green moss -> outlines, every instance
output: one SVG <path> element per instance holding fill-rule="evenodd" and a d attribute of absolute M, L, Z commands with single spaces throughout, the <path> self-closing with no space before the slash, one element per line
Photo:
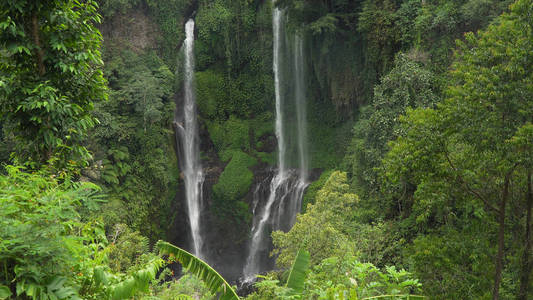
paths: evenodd
<path fill-rule="evenodd" d="M 266 111 L 260 115 L 250 121 L 250 125 L 255 139 L 258 139 L 265 135 L 269 134 L 273 134 L 274 130 L 274 125 L 272 112 L 268 111 Z"/>
<path fill-rule="evenodd" d="M 217 103 L 227 101 L 226 97 L 224 79 L 221 74 L 211 71 L 206 71 L 202 72 L 196 72 L 195 76 L 196 82 L 196 89 L 197 105 L 201 116 L 210 120 L 216 119 L 217 111 Z"/>
<path fill-rule="evenodd" d="M 276 160 L 275 153 L 261 152 L 256 152 L 256 155 L 258 159 L 262 162 L 266 163 L 270 165 L 274 165 L 276 162 Z"/>
<path fill-rule="evenodd" d="M 229 162 L 232 158 L 234 153 L 237 152 L 242 152 L 239 150 L 238 150 L 229 149 L 222 151 L 219 153 L 219 157 L 221 161 L 225 163 Z"/>
<path fill-rule="evenodd" d="M 218 182 L 213 187 L 214 205 L 215 213 L 221 217 L 232 216 L 238 220 L 246 221 L 244 216 L 248 215 L 246 207 L 246 214 L 243 214 L 242 209 L 234 210 L 237 206 L 242 207 L 241 201 L 250 188 L 253 178 L 253 173 L 248 169 L 258 163 L 256 159 L 241 151 L 232 151 L 227 153 L 231 153 L 231 159 L 230 161 L 220 176 Z"/>
<path fill-rule="evenodd" d="M 208 122 L 208 130 L 212 140 L 219 154 L 228 149 L 246 151 L 250 150 L 250 137 L 249 133 L 250 129 L 249 125 L 249 121 L 239 119 L 233 116 L 231 116 L 228 120 L 221 122 L 214 121 L 212 122 Z"/>
<path fill-rule="evenodd" d="M 257 164 L 257 160 L 243 152 L 239 151 L 234 151 L 231 160 L 222 173 L 217 184 L 213 185 L 213 190 L 216 196 L 232 201 L 242 198 L 248 190 L 252 182 L 253 174 L 248 168 Z"/>
<path fill-rule="evenodd" d="M 327 180 L 333 172 L 335 170 L 329 170 L 322 172 L 322 173 L 319 179 L 311 183 L 307 188 L 303 197 L 302 206 L 302 213 L 305 213 L 307 206 L 309 203 L 313 204 L 315 202 L 315 198 L 318 191 L 323 187 Z"/>

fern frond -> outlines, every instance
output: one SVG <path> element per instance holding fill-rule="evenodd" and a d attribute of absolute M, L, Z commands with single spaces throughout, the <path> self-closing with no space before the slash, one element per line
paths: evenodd
<path fill-rule="evenodd" d="M 126 278 L 126 279 L 111 287 L 111 297 L 113 300 L 128 299 L 134 296 L 138 291 L 148 292 L 149 286 L 151 280 L 155 279 L 157 272 L 161 266 L 163 261 L 160 259 L 156 259 L 148 263 L 146 267 L 142 269 L 137 271 L 130 276 Z M 95 272 L 95 279 L 98 278 L 99 282 L 105 282 L 103 274 L 99 274 Z"/>

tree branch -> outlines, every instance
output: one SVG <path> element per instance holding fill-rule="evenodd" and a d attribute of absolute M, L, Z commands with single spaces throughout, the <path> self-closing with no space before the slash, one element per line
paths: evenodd
<path fill-rule="evenodd" d="M 500 213 L 499 209 L 494 206 L 486 199 L 480 194 L 471 188 L 469 185 L 463 178 L 456 167 L 455 167 L 450 158 L 447 151 L 444 151 L 445 156 L 451 168 L 455 171 L 457 176 L 459 180 L 467 190 L 469 192 L 475 196 L 479 199 L 489 208 L 493 211 L 498 214 Z"/>

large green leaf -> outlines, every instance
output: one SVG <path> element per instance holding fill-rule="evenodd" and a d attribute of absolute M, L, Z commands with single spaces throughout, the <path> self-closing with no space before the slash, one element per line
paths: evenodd
<path fill-rule="evenodd" d="M 129 299 L 133 297 L 137 292 L 148 292 L 149 286 L 151 280 L 155 279 L 157 273 L 162 263 L 162 259 L 155 259 L 149 263 L 142 269 L 135 272 L 124 280 L 114 285 L 110 286 L 111 294 L 111 298 L 114 300 Z M 106 282 L 105 276 L 102 272 L 95 270 L 95 280 L 102 283 Z"/>
<path fill-rule="evenodd" d="M 181 263 L 184 268 L 195 275 L 203 281 L 212 293 L 216 294 L 220 294 L 219 300 L 238 300 L 239 298 L 233 288 L 227 283 L 223 277 L 205 262 L 190 253 L 167 242 L 159 241 L 156 246 L 159 250 L 160 254 L 167 255 L 174 257 L 177 261 Z"/>
<path fill-rule="evenodd" d="M 301 249 L 303 250 L 299 250 L 294 263 L 291 268 L 288 279 L 287 283 L 287 287 L 291 288 L 297 295 L 303 293 L 305 280 L 306 280 L 307 272 L 309 265 L 310 255 L 308 251 Z"/>
<path fill-rule="evenodd" d="M 4 285 L 0 285 L 0 299 L 5 299 L 9 298 L 12 294 L 12 293 L 8 287 Z"/>

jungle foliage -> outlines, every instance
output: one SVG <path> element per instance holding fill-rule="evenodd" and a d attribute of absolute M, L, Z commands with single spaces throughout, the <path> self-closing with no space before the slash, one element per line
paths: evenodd
<path fill-rule="evenodd" d="M 124 50 L 110 43 L 104 50 L 104 57 L 107 62 L 104 71 L 109 83 L 109 100 L 95 105 L 94 115 L 101 123 L 92 131 L 89 145 L 94 157 L 91 166 L 83 171 L 83 175 L 102 185 L 110 200 L 103 208 L 104 218 L 108 224 L 124 223 L 140 231 L 154 242 L 159 238 L 165 238 L 165 233 L 171 221 L 170 207 L 176 191 L 178 170 L 171 139 L 171 122 L 174 108 L 173 93 L 174 75 L 155 52 L 138 54 L 130 50 Z M 128 212 L 117 214 L 116 210 Z"/>
<path fill-rule="evenodd" d="M 533 2 L 529 0 L 356 0 L 237 0 L 153 0 L 45 1 L 11 0 L 0 3 L 0 162 L 0 298 L 67 299 L 213 299 L 218 294 L 235 300 L 235 291 L 215 270 L 186 252 L 162 241 L 154 248 L 156 240 L 174 238 L 171 229 L 180 207 L 175 200 L 180 180 L 171 120 L 182 89 L 180 48 L 184 38 L 183 23 L 192 16 L 196 23 L 196 89 L 202 142 L 210 148 L 200 154 L 207 168 L 219 170 L 208 193 L 211 213 L 245 241 L 251 219 L 247 198 L 259 171 L 275 165 L 275 137 L 273 132 L 272 5 L 286 10 L 289 35 L 299 30 L 304 36 L 310 162 L 314 181 L 305 192 L 303 210 L 290 232 L 272 232 L 276 270 L 261 277 L 248 299 L 373 299 L 384 294 L 394 299 L 419 298 L 442 299 L 531 299 L 532 293 L 533 123 Z M 180 280 L 166 264 L 177 260 L 190 270 Z M 111 25 L 128 26 L 133 16 L 142 16 L 140 33 Z M 114 29 L 131 36 L 122 40 L 113 35 Z M 309 253 L 308 266 L 304 259 L 298 253 Z M 139 37 L 145 43 L 128 44 Z"/>
<path fill-rule="evenodd" d="M 103 65 L 99 49 L 103 37 L 95 27 L 100 21 L 95 1 L 22 1 L 5 1 L 0 4 L 0 41 L 1 45 L 0 60 L 0 80 L 1 116 L 6 136 L 18 140 L 14 144 L 14 157 L 35 169 L 52 160 L 58 169 L 73 169 L 85 167 L 90 156 L 84 144 L 87 134 L 98 121 L 90 114 L 95 102 L 106 99 L 106 82 L 100 67 Z"/>

